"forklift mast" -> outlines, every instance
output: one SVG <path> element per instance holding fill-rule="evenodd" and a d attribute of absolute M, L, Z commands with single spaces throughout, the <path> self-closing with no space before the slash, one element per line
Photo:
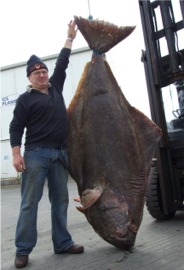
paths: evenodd
<path fill-rule="evenodd" d="M 139 0 L 139 4 L 145 47 L 145 51 L 142 51 L 142 61 L 144 64 L 145 73 L 152 120 L 162 129 L 163 135 L 160 141 L 153 160 L 152 169 L 150 175 L 150 183 L 147 196 L 147 206 L 149 211 L 152 216 L 158 219 L 165 219 L 173 217 L 177 210 L 184 210 L 184 45 L 184 34 L 181 41 L 178 35 L 183 34 L 184 26 L 184 0 L 178 0 L 179 11 L 182 19 L 176 23 L 172 1 L 161 1 Z M 172 119 L 167 119 L 168 101 L 168 97 L 171 98 L 170 114 Z M 179 48 L 179 42 L 182 44 L 183 48 Z M 174 99 L 177 106 L 173 105 Z M 167 100 L 163 99 L 167 96 Z"/>

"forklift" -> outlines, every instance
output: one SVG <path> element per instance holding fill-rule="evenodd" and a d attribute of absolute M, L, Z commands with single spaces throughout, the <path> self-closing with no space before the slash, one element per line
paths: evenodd
<path fill-rule="evenodd" d="M 142 50 L 142 55 L 141 60 L 144 66 L 148 95 L 152 120 L 162 129 L 163 134 L 155 153 L 152 163 L 149 179 L 149 183 L 146 198 L 146 206 L 150 215 L 157 220 L 165 220 L 173 218 L 177 211 L 184 211 L 184 35 L 182 36 L 184 29 L 184 0 L 178 0 L 179 11 L 181 16 L 181 20 L 175 22 L 174 5 L 171 1 L 161 1 L 139 0 L 140 15 L 145 46 L 145 50 Z M 183 48 L 178 47 L 180 43 Z"/>

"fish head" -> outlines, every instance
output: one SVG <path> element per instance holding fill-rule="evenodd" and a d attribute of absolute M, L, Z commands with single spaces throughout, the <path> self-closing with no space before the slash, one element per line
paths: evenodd
<path fill-rule="evenodd" d="M 126 196 L 121 194 L 117 191 L 107 190 L 102 192 L 101 196 L 87 209 L 86 208 L 84 213 L 89 222 L 97 233 L 106 241 L 115 246 L 122 249 L 129 250 L 134 244 L 136 236 L 138 229 L 138 225 L 133 218 L 132 208 L 132 204 L 131 199 Z"/>

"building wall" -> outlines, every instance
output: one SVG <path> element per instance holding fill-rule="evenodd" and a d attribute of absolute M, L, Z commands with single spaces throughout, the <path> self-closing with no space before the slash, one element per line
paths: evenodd
<path fill-rule="evenodd" d="M 12 164 L 12 156 L 9 138 L 9 125 L 12 118 L 16 100 L 19 95 L 26 91 L 26 87 L 29 83 L 29 82 L 26 76 L 26 62 L 4 67 L 1 68 L 1 105 L 0 109 L 1 115 L 1 137 L 0 141 L 1 147 L 1 180 L 15 178 L 19 177 L 19 174 L 15 170 Z M 67 75 L 64 87 L 63 93 L 67 108 L 75 92 L 82 73 L 85 65 L 91 58 L 92 53 L 90 49 L 85 47 L 77 50 L 73 50 L 70 58 L 70 62 L 67 71 Z M 43 61 L 45 62 L 49 69 L 50 76 L 53 72 L 58 54 L 54 55 L 42 58 Z M 24 137 L 23 142 L 24 144 Z M 23 152 L 23 146 L 22 149 Z"/>

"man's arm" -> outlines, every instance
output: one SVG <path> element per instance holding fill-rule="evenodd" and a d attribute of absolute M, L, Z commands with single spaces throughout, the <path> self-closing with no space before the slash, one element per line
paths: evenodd
<path fill-rule="evenodd" d="M 64 83 L 66 78 L 66 72 L 65 72 L 68 66 L 69 62 L 69 58 L 71 53 L 71 49 L 74 38 L 75 39 L 77 32 L 75 21 L 70 21 L 70 22 L 68 25 L 67 38 L 61 51 L 57 59 L 53 74 L 52 75 L 49 80 L 51 84 L 57 88 L 59 92 L 62 92 Z"/>
<path fill-rule="evenodd" d="M 10 124 L 9 130 L 10 134 L 10 143 L 12 147 L 13 165 L 17 172 L 21 172 L 25 170 L 25 163 L 23 158 L 21 154 L 21 146 L 22 136 L 24 131 L 24 127 L 26 122 L 27 116 L 27 112 L 25 109 L 25 108 L 20 101 L 20 96 L 16 103 L 16 105 L 14 111 L 14 115 L 12 120 Z M 24 102 L 22 103 L 25 103 L 25 99 Z"/>

